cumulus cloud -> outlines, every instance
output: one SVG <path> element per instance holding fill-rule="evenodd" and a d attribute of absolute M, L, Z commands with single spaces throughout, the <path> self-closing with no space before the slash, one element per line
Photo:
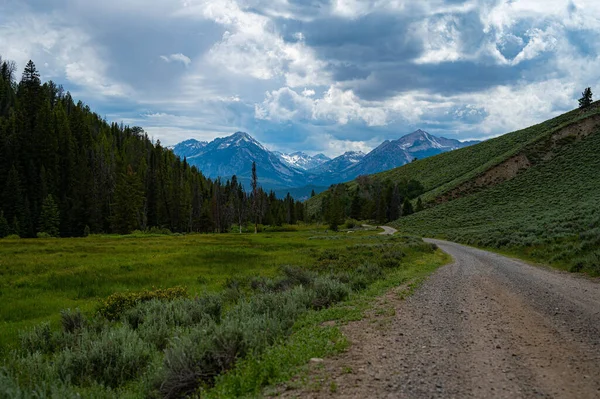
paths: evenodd
<path fill-rule="evenodd" d="M 252 77 L 256 79 L 266 80 L 283 77 L 288 86 L 295 87 L 309 84 L 314 85 L 324 84 L 328 82 L 328 73 L 324 69 L 326 63 L 316 58 L 314 52 L 303 42 L 301 34 L 296 36 L 297 41 L 291 42 L 285 41 L 277 31 L 277 26 L 266 16 L 244 9 L 235 0 L 186 0 L 184 8 L 179 11 L 177 15 L 207 19 L 223 26 L 227 29 L 219 42 L 215 43 L 207 55 L 207 60 L 234 73 Z"/>
<path fill-rule="evenodd" d="M 190 58 L 181 53 L 176 53 L 178 54 L 172 54 L 167 56 L 163 55 L 159 56 L 161 57 L 159 58 L 168 63 L 175 62 L 179 62 L 185 65 L 186 67 L 190 65 L 192 62 Z"/>
<path fill-rule="evenodd" d="M 365 150 L 419 127 L 436 134 L 461 138 L 489 137 L 537 123 L 574 107 L 583 87 L 600 85 L 600 2 L 592 0 L 543 0 L 496 1 L 480 0 L 434 0 L 423 2 L 404 0 L 137 0 L 106 0 L 101 4 L 87 1 L 43 2 L 36 0 L 6 0 L 0 3 L 0 54 L 22 66 L 31 58 L 39 65 L 43 76 L 57 81 L 110 119 L 141 125 L 167 145 L 188 137 L 208 139 L 244 129 L 267 144 L 282 150 L 323 151 L 330 155 L 349 150 Z"/>
<path fill-rule="evenodd" d="M 266 97 L 263 103 L 255 105 L 255 116 L 260 119 L 280 121 L 301 121 L 321 123 L 325 121 L 331 123 L 343 125 L 353 122 L 359 122 L 371 126 L 382 126 L 386 124 L 387 116 L 386 110 L 362 101 L 350 90 L 343 90 L 332 86 L 319 98 L 311 98 L 305 94 L 306 90 L 301 95 L 287 86 L 274 91 L 266 93 Z"/>
<path fill-rule="evenodd" d="M 132 93 L 132 89 L 125 83 L 118 82 L 111 78 L 109 72 L 109 66 L 102 56 L 100 49 L 92 44 L 92 38 L 79 28 L 65 26 L 63 19 L 53 16 L 25 14 L 11 18 L 0 25 L 0 53 L 4 58 L 14 60 L 20 68 L 24 67 L 28 60 L 34 60 L 40 65 L 44 65 L 43 77 L 47 79 L 65 79 L 74 85 L 88 96 L 98 96 L 123 97 Z"/>

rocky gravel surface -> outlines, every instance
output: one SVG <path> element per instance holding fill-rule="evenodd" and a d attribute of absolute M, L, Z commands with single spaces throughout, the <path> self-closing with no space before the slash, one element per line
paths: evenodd
<path fill-rule="evenodd" d="M 381 310 L 358 322 L 351 323 L 342 329 L 353 344 L 348 351 L 332 359 L 326 359 L 313 367 L 309 382 L 298 389 L 284 389 L 279 395 L 285 397 L 413 398 L 600 398 L 600 285 L 597 280 L 534 266 L 485 251 L 437 240 L 428 240 L 452 256 L 455 262 L 440 269 L 411 296 L 405 300 L 392 292 L 380 301 Z"/>

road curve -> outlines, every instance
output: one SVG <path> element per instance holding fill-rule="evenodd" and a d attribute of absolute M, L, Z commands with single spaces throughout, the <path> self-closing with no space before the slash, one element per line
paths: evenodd
<path fill-rule="evenodd" d="M 384 231 L 378 234 L 382 235 L 392 235 L 396 233 L 397 231 L 397 230 L 391 227 L 387 226 L 377 226 L 377 228 L 380 228 L 384 230 Z M 369 228 L 373 228 L 374 226 L 364 224 L 361 226 Z"/>
<path fill-rule="evenodd" d="M 384 231 L 379 234 L 382 235 L 392 235 L 396 233 L 397 231 L 397 230 L 391 227 L 387 226 L 378 226 L 384 230 Z"/>
<path fill-rule="evenodd" d="M 437 240 L 428 240 L 452 256 L 454 261 L 438 270 L 411 296 L 404 301 L 389 294 L 384 299 L 396 312 L 387 319 L 367 319 L 348 324 L 342 329 L 352 343 L 348 351 L 331 360 L 326 359 L 323 367 L 336 391 L 302 392 L 299 397 L 390 398 L 600 398 L 600 284 L 595 280 L 531 265 L 482 250 Z M 297 397 L 299 393 L 292 391 L 287 397 Z"/>

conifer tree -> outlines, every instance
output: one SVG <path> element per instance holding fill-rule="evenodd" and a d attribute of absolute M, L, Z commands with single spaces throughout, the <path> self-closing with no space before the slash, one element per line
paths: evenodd
<path fill-rule="evenodd" d="M 3 211 L 0 211 L 0 238 L 4 238 L 10 234 L 10 228 L 8 222 L 4 216 L 4 215 Z"/>
<path fill-rule="evenodd" d="M 258 231 L 258 225 L 259 205 L 258 190 L 257 192 L 258 184 L 258 180 L 256 168 L 256 164 L 254 161 L 252 164 L 252 178 L 251 182 L 253 197 L 253 213 L 255 224 L 255 235 Z"/>
<path fill-rule="evenodd" d="M 424 206 L 421 198 L 419 197 L 417 200 L 415 212 L 420 212 L 424 210 Z"/>
<path fill-rule="evenodd" d="M 5 185 L 2 200 L 2 207 L 5 213 L 5 217 L 9 220 L 18 219 L 22 217 L 23 211 L 23 201 L 20 178 L 17 170 L 13 164 L 8 174 Z"/>
<path fill-rule="evenodd" d="M 593 94 L 590 87 L 587 87 L 582 94 L 582 98 L 579 99 L 579 108 L 582 109 L 589 107 L 592 103 L 592 98 Z"/>
<path fill-rule="evenodd" d="M 20 224 L 16 216 L 14 217 L 13 218 L 12 222 L 10 225 L 9 231 L 9 235 L 15 235 L 20 236 L 21 232 Z"/>
<path fill-rule="evenodd" d="M 142 186 L 138 177 L 129 165 L 126 173 L 122 173 L 119 179 L 115 192 L 113 224 L 115 231 L 121 234 L 128 234 L 135 230 L 140 228 L 140 221 L 142 208 L 144 200 Z"/>
<path fill-rule="evenodd" d="M 362 208 L 361 199 L 359 193 L 359 189 L 357 188 L 352 197 L 352 200 L 350 210 L 350 217 L 354 219 L 359 220 L 361 219 Z"/>
<path fill-rule="evenodd" d="M 344 211 L 343 206 L 341 202 L 340 193 L 338 188 L 334 188 L 332 191 L 331 196 L 329 203 L 327 215 L 327 220 L 330 229 L 334 231 L 338 231 L 339 227 L 343 222 L 344 215 Z"/>
<path fill-rule="evenodd" d="M 402 206 L 402 216 L 406 216 L 410 215 L 414 213 L 413 207 L 411 201 L 407 198 L 405 198 L 405 199 Z"/>
<path fill-rule="evenodd" d="M 58 206 L 55 201 L 52 195 L 48 195 L 44 200 L 42 205 L 40 217 L 40 222 L 39 231 L 47 234 L 53 237 L 59 237 L 60 215 Z"/>

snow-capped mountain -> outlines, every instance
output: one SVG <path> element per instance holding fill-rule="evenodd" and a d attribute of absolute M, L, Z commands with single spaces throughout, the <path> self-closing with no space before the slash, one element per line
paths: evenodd
<path fill-rule="evenodd" d="M 418 130 L 396 140 L 386 141 L 367 154 L 360 152 L 347 152 L 333 159 L 320 154 L 312 157 L 302 152 L 287 154 L 270 151 L 247 133 L 239 132 L 227 137 L 216 139 L 209 143 L 192 140 L 183 141 L 172 148 L 175 154 L 181 157 L 186 157 L 189 164 L 198 167 L 206 177 L 228 179 L 235 174 L 248 190 L 250 186 L 252 161 L 256 162 L 259 182 L 263 188 L 277 190 L 283 192 L 294 187 L 297 198 L 310 194 L 311 188 L 323 188 L 332 184 L 350 181 L 361 175 L 373 174 L 401 166 L 414 160 L 475 144 L 476 141 L 465 142 L 434 136 L 422 130 Z"/>
<path fill-rule="evenodd" d="M 337 174 L 341 173 L 347 169 L 357 164 L 367 155 L 362 152 L 358 151 L 349 151 L 314 168 L 309 170 L 313 174 L 319 175 L 326 174 Z"/>
<path fill-rule="evenodd" d="M 305 175 L 300 171 L 283 163 L 278 157 L 249 135 L 242 132 L 238 132 L 230 136 L 216 139 L 198 150 L 195 154 L 186 157 L 189 164 L 197 167 L 206 177 L 228 179 L 235 174 L 248 190 L 251 177 L 252 162 L 256 162 L 260 183 L 265 189 L 270 189 L 302 186 L 305 182 Z M 175 146 L 175 154 L 182 156 L 177 151 L 177 146 Z"/>
<path fill-rule="evenodd" d="M 413 158 L 407 150 L 403 148 L 399 142 L 401 140 L 393 141 L 387 141 L 387 140 L 363 157 L 359 163 L 344 171 L 344 177 L 350 180 L 362 175 L 372 174 L 398 167 L 411 162 Z"/>
<path fill-rule="evenodd" d="M 202 149 L 208 145 L 208 142 L 204 141 L 200 141 L 193 139 L 189 139 L 169 148 L 177 155 L 182 158 L 192 156 L 198 154 Z"/>
<path fill-rule="evenodd" d="M 395 140 L 391 141 L 387 140 L 366 155 L 362 153 L 347 153 L 309 171 L 317 175 L 310 180 L 312 184 L 323 185 L 328 185 L 352 180 L 361 175 L 370 175 L 405 165 L 417 158 L 423 158 L 471 145 L 478 142 L 466 142 L 434 136 L 422 130 L 418 130 Z"/>
<path fill-rule="evenodd" d="M 405 150 L 415 158 L 424 158 L 471 145 L 478 143 L 478 141 L 467 142 L 463 142 L 453 139 L 449 139 L 442 137 L 436 137 L 420 129 L 410 134 L 406 135 L 395 141 L 399 147 Z"/>
<path fill-rule="evenodd" d="M 281 161 L 293 167 L 303 170 L 309 170 L 315 168 L 324 163 L 332 159 L 322 154 L 318 154 L 314 156 L 311 156 L 302 152 L 296 152 L 289 154 L 282 153 L 276 151 L 275 154 L 279 157 Z"/>

